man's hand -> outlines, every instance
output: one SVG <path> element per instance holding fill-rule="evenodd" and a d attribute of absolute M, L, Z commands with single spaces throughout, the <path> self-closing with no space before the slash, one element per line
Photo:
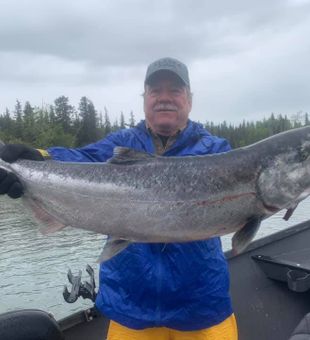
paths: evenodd
<path fill-rule="evenodd" d="M 22 185 L 15 174 L 11 173 L 2 168 L 0 168 L 0 195 L 2 194 L 6 194 L 10 197 L 13 198 L 17 198 L 21 197 L 23 193 L 23 189 Z"/>
<path fill-rule="evenodd" d="M 6 162 L 12 163 L 19 159 L 24 159 L 40 161 L 44 161 L 44 159 L 40 152 L 37 150 L 21 144 L 7 144 L 1 148 L 0 158 Z M 0 194 L 8 194 L 9 197 L 14 198 L 18 198 L 22 196 L 23 192 L 23 188 L 21 183 L 16 175 L 0 167 Z"/>
<path fill-rule="evenodd" d="M 39 151 L 33 148 L 31 148 L 22 144 L 8 144 L 4 146 L 3 147 L 1 151 L 0 158 L 4 160 L 5 162 L 12 163 L 19 159 L 25 159 L 39 161 L 44 161 L 43 157 Z"/>

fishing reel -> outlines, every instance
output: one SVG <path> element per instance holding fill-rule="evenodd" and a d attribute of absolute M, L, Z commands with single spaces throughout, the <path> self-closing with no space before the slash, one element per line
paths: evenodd
<path fill-rule="evenodd" d="M 80 296 L 84 299 L 89 299 L 94 302 L 97 294 L 95 290 L 96 286 L 94 276 L 94 272 L 93 268 L 89 265 L 86 266 L 86 271 L 90 277 L 90 281 L 84 281 L 84 283 L 81 283 L 82 272 L 80 269 L 78 275 L 74 276 L 72 273 L 71 269 L 69 269 L 67 274 L 68 280 L 72 286 L 70 293 L 66 285 L 64 287 L 63 294 L 64 300 L 68 303 L 74 303 Z"/>

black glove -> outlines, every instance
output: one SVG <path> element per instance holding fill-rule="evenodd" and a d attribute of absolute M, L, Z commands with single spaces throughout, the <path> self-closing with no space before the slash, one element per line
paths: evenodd
<path fill-rule="evenodd" d="M 44 161 L 43 157 L 39 151 L 21 144 L 7 144 L 1 148 L 0 158 L 6 162 L 11 163 L 19 159 L 27 159 L 31 160 Z M 21 183 L 16 175 L 0 167 L 0 194 L 7 194 L 12 198 L 19 198 L 23 193 L 23 188 Z"/>
<path fill-rule="evenodd" d="M 26 146 L 22 144 L 8 144 L 2 147 L 1 151 L 0 158 L 4 160 L 5 162 L 12 163 L 19 159 L 25 159 L 39 161 L 44 161 L 43 157 L 39 151 L 33 148 Z"/>
<path fill-rule="evenodd" d="M 21 183 L 18 179 L 16 175 L 10 172 L 9 172 L 2 168 L 0 168 L 0 194 L 7 194 L 12 198 L 20 198 L 23 193 L 23 188 Z"/>

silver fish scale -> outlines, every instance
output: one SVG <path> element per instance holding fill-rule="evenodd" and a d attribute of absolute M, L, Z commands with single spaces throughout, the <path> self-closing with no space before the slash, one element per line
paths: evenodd
<path fill-rule="evenodd" d="M 276 135 L 247 147 L 220 154 L 202 156 L 172 157 L 153 157 L 135 162 L 129 159 L 128 163 L 116 164 L 112 162 L 104 163 L 69 163 L 52 161 L 38 162 L 22 160 L 12 164 L 0 164 L 16 173 L 25 187 L 25 198 L 33 201 L 54 219 L 64 224 L 135 241 L 148 242 L 167 242 L 199 240 L 240 230 L 254 218 L 266 218 L 281 209 L 293 207 L 310 194 L 310 126 Z"/>

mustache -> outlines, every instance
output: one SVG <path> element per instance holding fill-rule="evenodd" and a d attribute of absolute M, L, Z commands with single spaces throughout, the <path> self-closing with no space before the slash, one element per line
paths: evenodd
<path fill-rule="evenodd" d="M 154 110 L 157 111 L 177 111 L 177 107 L 175 105 L 171 104 L 159 103 L 154 106 Z"/>

